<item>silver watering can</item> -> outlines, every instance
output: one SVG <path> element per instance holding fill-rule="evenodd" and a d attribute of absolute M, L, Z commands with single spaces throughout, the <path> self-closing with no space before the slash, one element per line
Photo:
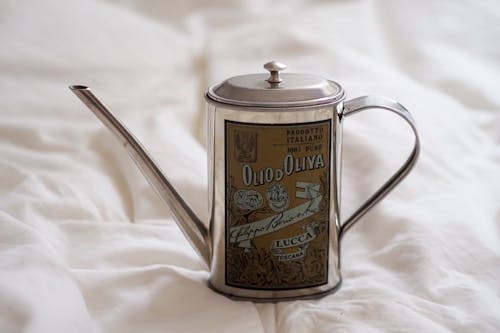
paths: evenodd
<path fill-rule="evenodd" d="M 255 74 L 236 76 L 208 88 L 205 96 L 207 104 L 209 191 L 209 229 L 195 214 L 179 195 L 145 149 L 125 127 L 92 93 L 88 87 L 77 85 L 69 87 L 118 139 L 163 201 L 169 206 L 179 227 L 210 270 L 209 284 L 216 291 L 238 299 L 261 301 L 275 301 L 319 297 L 337 289 L 341 284 L 339 243 L 346 231 L 400 182 L 410 171 L 417 161 L 420 148 L 418 135 L 412 116 L 402 105 L 386 98 L 377 96 L 365 96 L 346 101 L 343 88 L 337 83 L 315 75 L 288 73 L 279 73 L 287 67 L 283 64 L 273 61 L 263 65 L 271 74 Z M 345 118 L 360 111 L 376 108 L 391 111 L 408 122 L 415 136 L 414 147 L 409 157 L 393 176 L 342 224 L 339 209 L 340 196 L 342 125 Z"/>

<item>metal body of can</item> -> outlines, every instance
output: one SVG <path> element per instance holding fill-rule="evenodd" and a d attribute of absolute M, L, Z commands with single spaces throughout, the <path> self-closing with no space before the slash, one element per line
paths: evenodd
<path fill-rule="evenodd" d="M 343 228 L 340 222 L 340 195 L 342 122 L 346 115 L 367 107 L 381 107 L 402 115 L 415 129 L 409 114 L 399 104 L 380 97 L 365 97 L 347 102 L 346 109 L 343 89 L 336 82 L 313 78 L 289 76 L 278 77 L 279 82 L 269 82 L 280 73 L 276 69 L 268 79 L 263 75 L 246 75 L 210 88 L 206 95 L 208 119 L 208 165 L 210 221 L 210 284 L 215 290 L 234 297 L 257 300 L 272 300 L 313 297 L 335 290 L 341 283 L 339 245 L 343 229 L 359 218 L 369 207 L 357 212 Z M 400 175 L 373 197 L 371 206 L 405 175 L 416 160 L 418 149 L 418 145 L 405 165 L 400 170 Z M 278 91 L 279 96 L 262 96 L 269 91 Z M 294 81 L 287 86 L 287 80 Z"/>
<path fill-rule="evenodd" d="M 200 220 L 178 193 L 153 159 L 140 143 L 113 114 L 92 93 L 87 86 L 76 85 L 69 87 L 96 115 L 118 139 L 163 201 L 168 205 L 179 227 L 210 270 L 210 284 L 213 289 L 233 298 L 260 301 L 276 301 L 301 298 L 317 297 L 334 290 L 340 286 L 340 242 L 344 233 L 369 210 L 395 187 L 411 170 L 418 158 L 420 146 L 417 131 L 410 113 L 398 103 L 383 97 L 367 96 L 345 101 L 344 91 L 338 83 L 308 74 L 279 74 L 287 67 L 277 61 L 263 65 L 271 74 L 255 74 L 235 76 L 209 88 L 206 94 L 208 127 L 209 227 Z M 390 111 L 403 118 L 410 126 L 415 136 L 414 148 L 403 165 L 367 201 L 342 223 L 339 210 L 341 194 L 340 188 L 341 170 L 342 127 L 346 117 L 361 111 L 375 108 Z"/>

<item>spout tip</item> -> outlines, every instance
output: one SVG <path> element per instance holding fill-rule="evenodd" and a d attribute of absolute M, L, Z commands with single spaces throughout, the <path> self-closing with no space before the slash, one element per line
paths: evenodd
<path fill-rule="evenodd" d="M 68 87 L 70 88 L 69 89 L 73 91 L 78 90 L 86 90 L 90 89 L 86 86 L 82 85 L 72 85 Z"/>

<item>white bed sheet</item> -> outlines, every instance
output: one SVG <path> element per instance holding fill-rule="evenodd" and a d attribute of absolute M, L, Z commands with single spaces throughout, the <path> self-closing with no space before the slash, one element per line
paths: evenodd
<path fill-rule="evenodd" d="M 500 7 L 496 1 L 206 1 L 159 2 L 151 1 L 4 1 L 0 3 L 0 332 L 492 332 L 500 332 L 500 28 Z M 337 293 L 315 300 L 262 304 L 232 301 L 206 288 L 207 272 L 157 197 L 114 139 L 67 89 L 68 84 L 86 84 L 120 116 L 153 153 L 179 191 L 203 218 L 207 218 L 203 91 L 209 85 L 232 75 L 262 71 L 261 65 L 272 58 L 287 62 L 289 71 L 316 73 L 341 82 L 351 98 L 365 94 L 380 94 L 396 98 L 414 113 L 421 134 L 422 152 L 418 166 L 404 182 L 346 235 L 342 242 L 343 286 Z M 345 124 L 342 214 L 347 217 L 403 160 L 411 147 L 411 136 L 404 124 L 381 111 L 350 118 Z"/>

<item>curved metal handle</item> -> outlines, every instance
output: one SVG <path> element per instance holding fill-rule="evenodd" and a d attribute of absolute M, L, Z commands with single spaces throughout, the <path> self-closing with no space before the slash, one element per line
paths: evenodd
<path fill-rule="evenodd" d="M 363 96 L 344 102 L 344 105 L 341 117 L 347 117 L 364 110 L 371 109 L 382 109 L 393 112 L 403 118 L 411 127 L 415 136 L 415 141 L 413 149 L 410 155 L 405 162 L 394 174 L 391 178 L 387 181 L 340 226 L 340 237 L 341 239 L 346 231 L 375 205 L 381 200 L 405 178 L 414 166 L 418 158 L 420 150 L 420 143 L 415 123 L 410 113 L 400 104 L 387 98 L 379 96 Z"/>

